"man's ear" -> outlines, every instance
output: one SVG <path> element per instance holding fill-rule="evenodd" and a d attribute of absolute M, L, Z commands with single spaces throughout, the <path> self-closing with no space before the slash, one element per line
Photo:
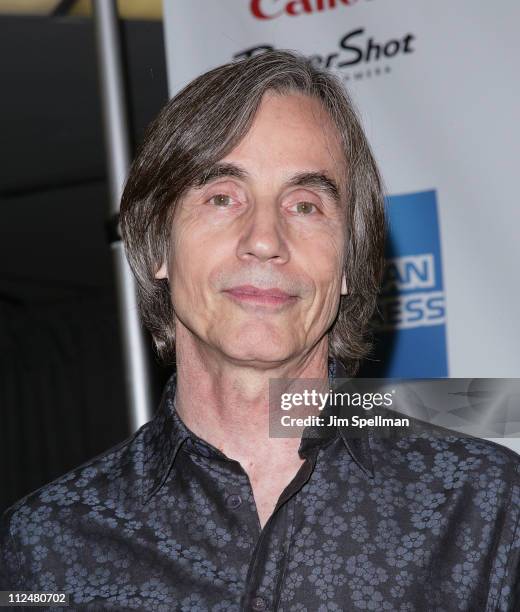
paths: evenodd
<path fill-rule="evenodd" d="M 346 295 L 348 292 L 347 288 L 345 272 L 342 276 L 341 295 Z"/>
<path fill-rule="evenodd" d="M 164 278 L 168 279 L 168 274 L 167 267 L 165 262 L 163 262 L 161 266 L 156 272 L 154 276 L 157 279 L 164 279 Z"/>

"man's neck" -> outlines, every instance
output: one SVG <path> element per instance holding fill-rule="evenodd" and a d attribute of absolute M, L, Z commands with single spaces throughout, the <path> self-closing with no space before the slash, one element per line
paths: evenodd
<path fill-rule="evenodd" d="M 198 436 L 220 450 L 228 457 L 239 462 L 250 478 L 259 506 L 259 498 L 263 497 L 265 507 L 274 506 L 279 494 L 292 478 L 303 461 L 297 453 L 301 438 L 275 438 L 269 436 L 269 378 L 315 378 L 324 379 L 328 377 L 328 364 L 327 337 L 316 346 L 316 350 L 302 359 L 273 364 L 245 363 L 227 358 L 202 345 L 189 330 L 178 324 L 176 339 L 177 362 L 176 409 L 186 426 Z M 271 481 L 271 495 L 264 490 L 267 479 Z M 262 524 L 262 512 L 259 507 L 260 520 Z M 274 473 L 278 477 L 273 481 Z"/>

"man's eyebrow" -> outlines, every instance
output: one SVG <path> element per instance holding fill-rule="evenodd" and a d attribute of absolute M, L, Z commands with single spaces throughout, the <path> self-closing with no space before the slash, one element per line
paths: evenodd
<path fill-rule="evenodd" d="M 294 175 L 285 183 L 285 187 L 304 187 L 313 188 L 325 193 L 331 198 L 337 206 L 340 202 L 340 191 L 337 183 L 324 172 L 304 171 Z M 234 163 L 221 162 L 212 165 L 197 178 L 192 185 L 196 188 L 200 188 L 219 178 L 228 177 L 236 178 L 240 180 L 245 180 L 250 177 L 249 173 L 244 169 Z"/>
<path fill-rule="evenodd" d="M 302 172 L 291 177 L 287 183 L 287 186 L 292 187 L 307 187 L 316 189 L 325 193 L 331 198 L 336 205 L 339 205 L 340 201 L 340 191 L 337 183 L 323 172 Z"/>
<path fill-rule="evenodd" d="M 242 180 L 248 179 L 249 175 L 243 168 L 231 163 L 220 162 L 212 165 L 206 170 L 194 181 L 193 186 L 196 188 L 200 188 L 219 178 L 226 177 L 230 177 Z"/>

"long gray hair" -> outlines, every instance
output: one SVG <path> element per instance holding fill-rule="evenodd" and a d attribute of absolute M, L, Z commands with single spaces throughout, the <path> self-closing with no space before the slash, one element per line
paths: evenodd
<path fill-rule="evenodd" d="M 176 204 L 207 168 L 227 155 L 247 133 L 264 94 L 269 91 L 285 94 L 294 92 L 318 99 L 339 131 L 344 149 L 346 197 L 346 233 L 344 267 L 349 293 L 341 297 L 338 314 L 329 332 L 329 354 L 342 362 L 351 377 L 357 372 L 360 360 L 370 351 L 369 322 L 374 311 L 384 266 L 385 217 L 382 182 L 373 156 L 351 101 L 343 86 L 332 74 L 314 67 L 308 59 L 292 51 L 278 50 L 265 52 L 243 60 L 225 64 L 196 78 L 167 103 L 148 128 L 137 156 L 131 167 L 122 198 L 120 215 L 122 236 L 128 260 L 137 282 L 139 308 L 142 320 L 151 333 L 159 356 L 166 363 L 173 363 L 175 358 L 175 340 L 174 313 L 167 279 L 155 279 L 155 272 L 169 256 L 169 240 Z"/>

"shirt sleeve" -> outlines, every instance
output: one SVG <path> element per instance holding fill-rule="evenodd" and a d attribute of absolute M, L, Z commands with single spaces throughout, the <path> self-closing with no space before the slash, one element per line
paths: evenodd
<path fill-rule="evenodd" d="M 517 463 L 512 486 L 511 499 L 508 516 L 506 518 L 506 527 L 503 539 L 499 548 L 497 561 L 500 563 L 500 558 L 501 548 L 507 551 L 506 559 L 502 568 L 498 567 L 498 574 L 502 581 L 498 592 L 497 605 L 496 609 L 502 612 L 518 612 L 520 609 L 520 463 Z"/>
<path fill-rule="evenodd" d="M 6 511 L 0 518 L 0 590 L 19 590 L 21 579 L 21 569 L 19 555 L 15 542 L 10 529 L 10 524 L 9 511 Z"/>

